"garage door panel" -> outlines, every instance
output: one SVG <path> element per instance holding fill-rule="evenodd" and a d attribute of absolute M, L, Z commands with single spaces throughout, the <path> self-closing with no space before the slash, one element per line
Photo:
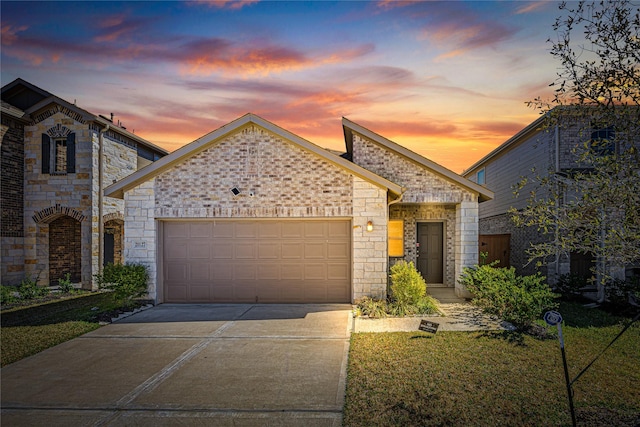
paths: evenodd
<path fill-rule="evenodd" d="M 256 248 L 254 243 L 248 242 L 250 243 L 237 243 L 234 245 L 235 259 L 256 259 Z"/>
<path fill-rule="evenodd" d="M 322 259 L 326 258 L 325 247 L 325 242 L 312 242 L 304 244 L 304 259 Z"/>
<path fill-rule="evenodd" d="M 169 247 L 165 246 L 165 259 L 170 260 L 183 260 L 187 259 L 187 244 L 174 241 Z"/>
<path fill-rule="evenodd" d="M 191 223 L 189 229 L 189 237 L 192 239 L 211 239 L 211 224 L 207 222 L 197 222 L 195 223 Z"/>
<path fill-rule="evenodd" d="M 234 224 L 232 223 L 221 221 L 215 221 L 212 226 L 213 238 L 227 238 L 232 239 L 234 236 Z"/>
<path fill-rule="evenodd" d="M 327 259 L 345 259 L 349 258 L 350 247 L 348 242 L 327 242 Z"/>
<path fill-rule="evenodd" d="M 200 240 L 196 242 L 191 242 L 188 246 L 188 257 L 191 259 L 204 259 L 209 260 L 210 256 L 210 244 L 206 241 L 201 242 Z"/>
<path fill-rule="evenodd" d="M 281 242 L 281 255 L 282 259 L 302 259 L 304 252 L 304 247 L 303 242 Z"/>
<path fill-rule="evenodd" d="M 209 271 L 210 263 L 201 263 L 191 262 L 189 268 L 190 272 L 189 279 L 192 280 L 203 280 L 208 281 L 210 278 Z"/>
<path fill-rule="evenodd" d="M 258 225 L 254 222 L 240 222 L 236 224 L 235 233 L 235 238 L 249 238 L 253 239 L 257 238 Z"/>
<path fill-rule="evenodd" d="M 269 302 L 312 303 L 335 302 L 349 302 L 351 293 L 351 222 L 346 220 L 224 220 L 172 222 L 164 222 L 163 261 L 165 294 L 167 302 L 233 302 L 240 303 Z"/>
<path fill-rule="evenodd" d="M 258 258 L 262 260 L 263 259 L 281 259 L 281 252 L 280 247 L 282 246 L 278 243 L 272 242 L 258 242 Z"/>
<path fill-rule="evenodd" d="M 226 242 L 214 242 L 212 245 L 212 255 L 213 259 L 233 259 L 233 247 L 232 242 Z"/>
<path fill-rule="evenodd" d="M 326 231 L 325 222 L 319 221 L 312 221 L 304 223 L 304 227 L 305 232 L 304 237 L 307 238 L 322 238 L 326 237 Z"/>
<path fill-rule="evenodd" d="M 304 267 L 304 281 L 311 280 L 322 280 L 326 279 L 326 269 L 324 264 L 306 264 Z"/>

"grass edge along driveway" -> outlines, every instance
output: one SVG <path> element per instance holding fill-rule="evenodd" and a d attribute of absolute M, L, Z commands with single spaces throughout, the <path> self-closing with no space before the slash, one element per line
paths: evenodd
<path fill-rule="evenodd" d="M 348 367 L 344 422 L 345 426 L 459 426 L 560 426 L 571 425 L 561 356 L 557 339 L 542 340 L 512 332 L 439 332 L 435 335 L 416 331 L 405 333 L 352 333 Z M 578 425 L 600 426 L 637 426 L 640 421 L 640 326 L 636 321 L 573 386 Z M 563 329 L 570 375 L 572 379 L 617 335 L 628 320 L 614 317 L 598 310 L 586 309 L 578 304 L 563 304 L 560 309 L 566 321 Z"/>

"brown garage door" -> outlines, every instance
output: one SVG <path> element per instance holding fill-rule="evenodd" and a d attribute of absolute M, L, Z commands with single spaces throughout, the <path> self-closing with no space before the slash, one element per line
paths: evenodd
<path fill-rule="evenodd" d="M 252 302 L 265 303 L 350 302 L 351 275 L 350 220 L 319 221 L 315 220 L 218 220 L 214 221 L 165 221 L 163 229 L 163 265 L 165 302 Z"/>

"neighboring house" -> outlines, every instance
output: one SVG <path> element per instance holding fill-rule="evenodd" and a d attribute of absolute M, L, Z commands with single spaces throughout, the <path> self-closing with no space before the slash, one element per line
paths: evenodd
<path fill-rule="evenodd" d="M 346 119 L 343 125 L 347 154 L 340 156 L 319 147 L 253 114 L 247 114 L 179 149 L 144 169 L 126 177 L 106 189 L 105 195 L 125 199 L 125 260 L 147 264 L 151 273 L 149 296 L 159 302 L 352 302 L 365 296 L 386 297 L 389 265 L 399 259 L 415 262 L 430 286 L 448 286 L 465 295 L 457 280 L 463 268 L 477 263 L 478 202 L 492 198 L 492 192 Z"/>
<path fill-rule="evenodd" d="M 482 204 L 479 209 L 479 251 L 488 253 L 487 261 L 500 260 L 500 266 L 513 266 L 519 274 L 532 274 L 539 270 L 553 285 L 563 274 L 573 274 L 587 279 L 593 276 L 594 257 L 589 254 L 573 253 L 559 257 L 538 268 L 535 262 L 529 262 L 527 251 L 531 244 L 551 241 L 555 238 L 551 232 L 547 234 L 539 233 L 535 227 L 516 227 L 511 219 L 510 208 L 520 210 L 527 206 L 532 183 L 521 189 L 519 198 L 514 194 L 515 186 L 525 177 L 529 179 L 552 173 L 568 176 L 572 170 L 584 169 L 586 165 L 580 164 L 575 149 L 589 141 L 600 140 L 613 140 L 613 128 L 591 128 L 583 123 L 585 119 L 575 115 L 564 114 L 561 109 L 553 112 L 554 124 L 549 124 L 549 115 L 543 115 L 463 172 L 463 176 L 492 190 L 495 195 L 494 199 Z M 537 189 L 539 198 L 544 198 L 544 193 Z M 564 198 L 573 196 L 565 193 Z"/>
<path fill-rule="evenodd" d="M 135 135 L 104 117 L 94 115 L 20 78 L 2 87 L 1 159 L 1 195 L 0 258 L 1 262 L 0 281 L 3 285 L 15 285 L 26 279 L 37 279 L 40 285 L 54 285 L 68 274 L 73 283 L 81 283 L 84 288 L 94 288 L 93 275 L 98 272 L 100 263 L 121 262 L 124 226 L 124 203 L 120 200 L 101 196 L 104 187 L 165 156 L 168 152 Z"/>

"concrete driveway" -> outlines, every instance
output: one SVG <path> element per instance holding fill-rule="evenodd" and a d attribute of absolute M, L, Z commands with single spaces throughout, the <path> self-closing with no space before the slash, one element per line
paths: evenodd
<path fill-rule="evenodd" d="M 341 426 L 351 321 L 351 306 L 342 304 L 302 305 L 184 305 L 164 304 L 142 312 L 3 368 L 1 372 L 1 390 L 2 424 L 8 426 L 32 425 L 63 426 L 134 425 L 139 426 L 176 425 L 257 426 L 270 425 Z"/>

